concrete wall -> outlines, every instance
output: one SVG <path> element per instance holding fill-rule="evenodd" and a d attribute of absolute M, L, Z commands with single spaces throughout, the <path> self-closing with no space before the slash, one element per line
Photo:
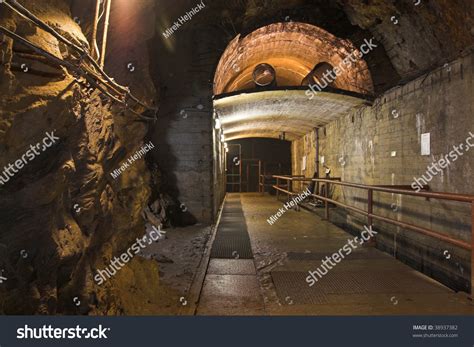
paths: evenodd
<path fill-rule="evenodd" d="M 166 191 L 186 205 L 188 209 L 199 221 L 208 222 L 212 221 L 212 206 L 209 188 L 212 184 L 212 145 L 211 141 L 212 131 L 209 112 L 202 112 L 197 109 L 193 111 L 191 106 L 197 101 L 191 98 L 188 104 L 180 104 L 171 112 L 177 116 L 165 119 L 166 127 L 160 127 L 153 137 L 153 142 L 157 144 L 159 149 L 158 162 L 163 174 L 163 180 L 165 181 Z M 185 113 L 185 119 L 181 113 L 183 109 Z"/>
<path fill-rule="evenodd" d="M 215 128 L 215 116 L 213 119 L 213 188 L 211 193 L 213 201 L 213 214 L 214 218 L 216 217 L 225 195 L 226 172 L 225 163 L 225 150 L 223 142 L 221 140 L 221 136 L 223 133 L 222 128 L 218 129 Z"/>
<path fill-rule="evenodd" d="M 400 87 L 390 90 L 376 100 L 373 106 L 360 109 L 331 123 L 320 130 L 320 159 L 324 156 L 325 162 L 332 170 L 332 176 L 340 176 L 343 181 L 379 185 L 411 185 L 415 177 L 425 174 L 428 166 L 442 158 L 470 136 L 469 132 L 474 133 L 474 119 L 473 115 L 474 97 L 473 75 L 474 56 L 470 55 Z M 376 245 L 416 268 L 456 289 L 469 291 L 470 253 L 459 248 L 413 232 L 375 221 L 376 229 L 382 230 Z M 373 207 L 375 213 L 436 230 L 469 242 L 471 235 L 471 208 L 468 204 L 379 193 L 373 193 L 377 204 Z M 461 151 L 462 155 L 428 183 L 432 191 L 474 194 L 472 179 L 474 167 L 474 149 L 470 151 Z M 313 132 L 292 143 L 293 174 L 303 174 L 309 178 L 313 175 L 315 167 L 315 137 Z M 359 190 L 335 188 L 334 193 L 336 199 L 363 209 L 367 209 L 367 192 Z M 338 209 L 332 215 L 332 221 L 350 230 L 359 230 L 366 221 L 361 215 L 348 214 Z M 423 133 L 431 133 L 431 155 L 421 156 L 420 139 Z M 301 158 L 307 156 L 307 170 L 301 170 Z M 448 260 L 446 250 L 451 256 Z"/>
<path fill-rule="evenodd" d="M 215 133 L 212 106 L 212 80 L 219 56 L 219 52 L 208 53 L 214 48 L 215 35 L 203 26 L 199 30 L 187 26 L 168 38 L 158 35 L 151 46 L 152 54 L 162 57 L 154 72 L 155 85 L 160 86 L 160 107 L 159 120 L 150 139 L 158 145 L 159 151 L 154 155 L 163 175 L 164 190 L 184 203 L 190 213 L 203 223 L 212 223 L 223 197 L 222 193 L 214 194 L 212 188 L 214 186 L 223 191 L 223 185 L 220 181 L 218 164 L 214 167 L 214 162 L 219 161 L 220 151 L 218 138 L 220 134 Z"/>

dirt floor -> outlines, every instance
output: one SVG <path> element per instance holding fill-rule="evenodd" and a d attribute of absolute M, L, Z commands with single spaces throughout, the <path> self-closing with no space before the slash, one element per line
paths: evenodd
<path fill-rule="evenodd" d="M 211 230 L 211 226 L 198 224 L 193 226 L 178 228 L 171 228 L 165 229 L 166 233 L 166 238 L 150 245 L 143 252 L 143 257 L 154 259 L 159 263 L 159 271 L 160 285 L 157 289 L 162 295 L 162 300 L 159 304 L 161 309 L 154 314 L 165 315 L 179 315 L 183 307 L 187 305 L 188 293 L 199 265 L 204 253 L 205 246 L 210 236 Z"/>

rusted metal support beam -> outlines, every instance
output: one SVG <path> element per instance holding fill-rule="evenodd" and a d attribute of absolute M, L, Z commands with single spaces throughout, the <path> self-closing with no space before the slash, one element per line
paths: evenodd
<path fill-rule="evenodd" d="M 290 180 L 288 182 L 288 190 L 287 201 L 290 201 L 293 190 L 293 182 L 294 181 Z"/>
<path fill-rule="evenodd" d="M 471 204 L 471 291 L 470 296 L 472 301 L 473 300 L 474 302 L 474 199 Z"/>
<path fill-rule="evenodd" d="M 279 179 L 277 176 L 276 181 L 276 187 L 280 188 L 279 187 Z M 276 189 L 276 196 L 278 200 L 279 198 L 279 189 Z"/>
<path fill-rule="evenodd" d="M 325 191 L 324 195 L 326 199 L 325 200 L 325 219 L 329 221 L 329 196 L 328 192 L 329 188 L 329 183 L 325 182 L 324 185 L 324 191 Z"/>
<path fill-rule="evenodd" d="M 367 216 L 368 222 L 368 226 L 371 230 L 373 226 L 373 220 L 372 216 L 373 212 L 373 191 L 372 189 L 368 189 L 368 218 Z M 375 246 L 375 237 L 377 236 L 372 236 L 370 239 L 368 244 L 372 246 Z"/>
<path fill-rule="evenodd" d="M 373 191 L 372 189 L 368 189 L 368 227 L 371 227 L 373 224 L 373 220 L 371 216 L 370 216 L 373 212 Z"/>

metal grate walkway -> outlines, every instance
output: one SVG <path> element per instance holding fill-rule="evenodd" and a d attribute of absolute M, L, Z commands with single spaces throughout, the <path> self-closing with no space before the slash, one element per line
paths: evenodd
<path fill-rule="evenodd" d="M 252 259 L 253 257 L 249 237 L 240 199 L 240 195 L 236 197 L 230 198 L 226 201 L 211 252 L 211 258 L 236 259 Z"/>

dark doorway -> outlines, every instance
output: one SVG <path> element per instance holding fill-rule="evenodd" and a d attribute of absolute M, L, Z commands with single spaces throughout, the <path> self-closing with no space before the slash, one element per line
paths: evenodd
<path fill-rule="evenodd" d="M 271 192 L 273 183 L 272 175 L 280 174 L 291 175 L 291 142 L 282 140 L 263 138 L 246 138 L 227 142 L 226 165 L 226 192 Z"/>

